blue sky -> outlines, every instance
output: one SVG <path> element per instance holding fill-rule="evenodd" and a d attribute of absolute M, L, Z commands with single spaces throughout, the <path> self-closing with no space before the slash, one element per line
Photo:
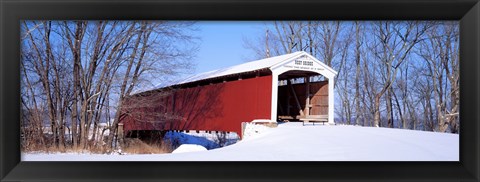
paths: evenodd
<path fill-rule="evenodd" d="M 243 63 L 252 60 L 252 51 L 244 47 L 244 39 L 248 39 L 253 40 L 262 35 L 265 30 L 266 22 L 260 21 L 198 21 L 195 26 L 199 29 L 197 36 L 202 40 L 200 46 L 195 62 L 197 65 L 194 73 L 196 74 L 235 65 Z"/>

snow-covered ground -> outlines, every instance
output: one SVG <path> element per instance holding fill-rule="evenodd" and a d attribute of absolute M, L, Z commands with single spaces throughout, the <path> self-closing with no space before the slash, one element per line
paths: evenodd
<path fill-rule="evenodd" d="M 193 152 L 203 151 L 207 151 L 208 150 L 204 147 L 200 145 L 192 144 L 184 144 L 182 145 L 173 151 L 172 150 L 172 154 L 178 153 Z"/>
<path fill-rule="evenodd" d="M 243 140 L 231 145 L 206 151 L 187 152 L 170 154 L 118 155 L 86 154 L 22 154 L 22 161 L 459 161 L 459 135 L 451 134 L 395 129 L 339 125 L 335 126 L 321 125 L 308 125 L 304 126 L 300 123 L 292 122 L 281 124 L 276 128 L 269 128 L 261 126 L 250 127 Z M 191 146 L 187 148 L 199 148 Z"/>

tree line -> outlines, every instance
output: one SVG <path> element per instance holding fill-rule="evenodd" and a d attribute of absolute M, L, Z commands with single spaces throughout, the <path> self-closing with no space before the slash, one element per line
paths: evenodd
<path fill-rule="evenodd" d="M 197 47 L 197 38 L 193 35 L 195 22 L 175 21 L 21 21 L 21 128 L 22 150 L 32 150 L 50 148 L 63 151 L 70 149 L 85 150 L 100 148 L 105 152 L 111 152 L 116 145 L 116 136 L 119 121 L 123 116 L 121 110 L 153 104 L 156 100 L 142 100 L 129 106 L 122 105 L 122 101 L 138 89 L 157 83 L 167 82 L 180 73 L 190 70 Z M 275 21 L 265 27 L 265 33 L 246 45 L 255 53 L 257 59 L 299 51 L 305 51 L 337 70 L 338 74 L 335 81 L 336 105 L 335 111 L 337 123 L 444 132 L 459 133 L 459 31 L 458 22 L 448 21 L 359 21 L 352 22 L 330 21 Z"/>
<path fill-rule="evenodd" d="M 265 25 L 265 34 L 259 35 L 254 41 L 247 39 L 244 45 L 255 53 L 256 58 L 264 58 L 299 51 L 307 52 L 338 71 L 335 84 L 336 101 L 335 106 L 336 122 L 352 125 L 372 126 L 443 132 L 459 133 L 459 26 L 457 21 L 352 21 L 348 22 L 338 21 L 276 21 Z"/>
<path fill-rule="evenodd" d="M 64 151 L 68 149 L 81 150 L 87 150 L 100 147 L 105 152 L 111 151 L 116 144 L 116 136 L 122 108 L 122 100 L 137 89 L 153 84 L 152 80 L 160 82 L 185 71 L 189 70 L 192 65 L 190 60 L 197 49 L 196 44 L 196 37 L 192 36 L 194 22 L 144 21 L 21 21 L 21 111 L 22 149 L 29 150 L 48 148 Z M 101 127 L 101 123 L 107 123 L 107 127 Z M 108 137 L 104 138 L 105 132 L 109 132 Z"/>

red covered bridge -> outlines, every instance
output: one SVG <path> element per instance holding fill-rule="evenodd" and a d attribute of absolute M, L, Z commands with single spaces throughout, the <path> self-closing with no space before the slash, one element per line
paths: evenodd
<path fill-rule="evenodd" d="M 307 53 L 303 51 L 246 63 L 223 69 L 202 73 L 170 86 L 146 91 L 129 96 L 123 103 L 121 121 L 123 125 L 123 132 L 127 136 L 134 131 L 160 131 L 185 130 L 235 132 L 241 136 L 241 123 L 260 119 L 275 122 L 280 119 L 285 120 L 296 120 L 311 116 L 327 116 L 329 124 L 334 124 L 333 115 L 333 78 L 338 73 Z"/>

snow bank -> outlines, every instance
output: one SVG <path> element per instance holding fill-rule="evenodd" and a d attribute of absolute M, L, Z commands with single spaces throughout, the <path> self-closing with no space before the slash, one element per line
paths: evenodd
<path fill-rule="evenodd" d="M 53 155 L 45 154 L 22 154 L 22 161 L 459 161 L 459 134 L 438 133 L 398 129 L 352 126 L 308 125 L 304 126 L 298 122 L 288 122 L 290 123 L 279 124 L 277 128 L 264 128 L 260 125 L 247 126 L 256 129 L 245 131 L 253 131 L 251 136 L 232 145 L 203 152 L 194 152 L 167 154 L 129 155 L 99 155 L 57 154 Z"/>
<path fill-rule="evenodd" d="M 202 151 L 206 151 L 208 150 L 204 147 L 200 145 L 190 144 L 184 144 L 180 146 L 171 153 L 178 153 L 193 152 Z"/>
<path fill-rule="evenodd" d="M 252 123 L 247 123 L 245 126 L 243 136 L 243 140 L 249 140 L 256 137 L 260 136 L 272 128 L 269 128 L 263 125 Z"/>

